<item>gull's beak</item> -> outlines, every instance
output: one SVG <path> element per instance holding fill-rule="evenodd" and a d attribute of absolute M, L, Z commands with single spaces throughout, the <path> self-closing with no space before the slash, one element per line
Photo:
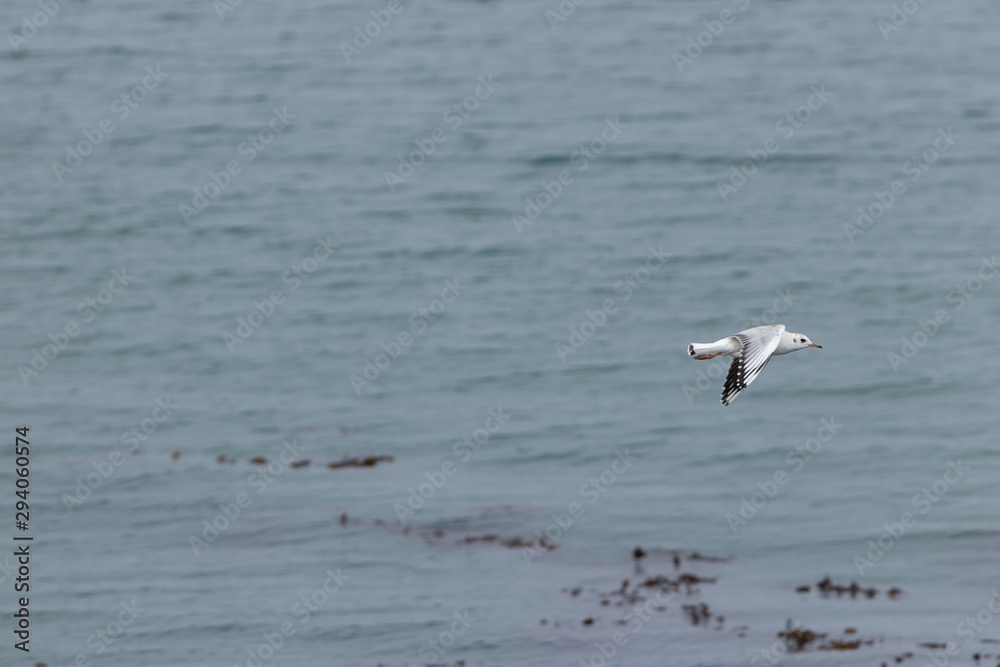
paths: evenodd
<path fill-rule="evenodd" d="M 817 349 L 822 349 L 822 346 L 814 343 L 812 343 L 808 346 L 810 347 L 819 348 Z"/>

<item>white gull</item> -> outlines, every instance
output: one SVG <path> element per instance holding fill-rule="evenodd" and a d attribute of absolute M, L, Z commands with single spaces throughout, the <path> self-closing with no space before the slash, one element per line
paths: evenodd
<path fill-rule="evenodd" d="M 695 359 L 706 360 L 721 355 L 734 357 L 727 376 L 721 399 L 722 404 L 728 406 L 756 377 L 773 356 L 786 354 L 810 347 L 822 349 L 820 345 L 814 343 L 804 334 L 787 332 L 784 325 L 774 324 L 751 328 L 709 344 L 689 344 L 687 353 Z"/>

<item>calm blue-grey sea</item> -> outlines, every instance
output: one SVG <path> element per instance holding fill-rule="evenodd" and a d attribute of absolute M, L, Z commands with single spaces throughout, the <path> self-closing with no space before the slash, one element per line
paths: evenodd
<path fill-rule="evenodd" d="M 3 665 L 592 665 L 881 664 L 912 651 L 905 664 L 972 664 L 973 653 L 997 653 L 998 454 L 1000 129 L 1000 6 L 993 2 L 548 1 L 341 1 L 179 0 L 175 2 L 16 0 L 0 6 L 0 259 L 3 263 L 0 504 Z M 729 408 L 719 402 L 727 361 L 692 361 L 685 347 L 776 321 L 824 346 L 776 359 Z M 29 426 L 29 527 L 16 528 L 15 427 Z M 777 635 L 789 621 L 826 636 L 793 655 Z M 814 585 L 823 578 L 877 592 L 822 596 Z M 28 653 L 16 648 L 21 596 L 30 615 Z M 20 579 L 16 536 L 31 536 L 29 574 Z M 818 650 L 821 641 L 862 642 L 851 651 Z M 711 580 L 672 590 L 682 573 Z"/>

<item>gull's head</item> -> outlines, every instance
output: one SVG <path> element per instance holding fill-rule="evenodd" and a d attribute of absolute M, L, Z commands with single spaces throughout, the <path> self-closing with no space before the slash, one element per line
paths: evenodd
<path fill-rule="evenodd" d="M 800 333 L 791 333 L 792 343 L 794 350 L 809 348 L 810 347 L 822 349 L 822 346 L 814 343 L 806 336 Z"/>

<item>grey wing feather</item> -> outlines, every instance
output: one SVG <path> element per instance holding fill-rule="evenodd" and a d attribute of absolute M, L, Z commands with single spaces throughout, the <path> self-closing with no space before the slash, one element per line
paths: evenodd
<path fill-rule="evenodd" d="M 723 404 L 728 406 L 730 402 L 752 382 L 767 364 L 778 344 L 785 327 L 779 325 L 775 325 L 764 330 L 749 330 L 733 335 L 740 343 L 742 349 L 739 355 L 735 357 L 730 367 L 724 387 L 721 400 Z"/>

